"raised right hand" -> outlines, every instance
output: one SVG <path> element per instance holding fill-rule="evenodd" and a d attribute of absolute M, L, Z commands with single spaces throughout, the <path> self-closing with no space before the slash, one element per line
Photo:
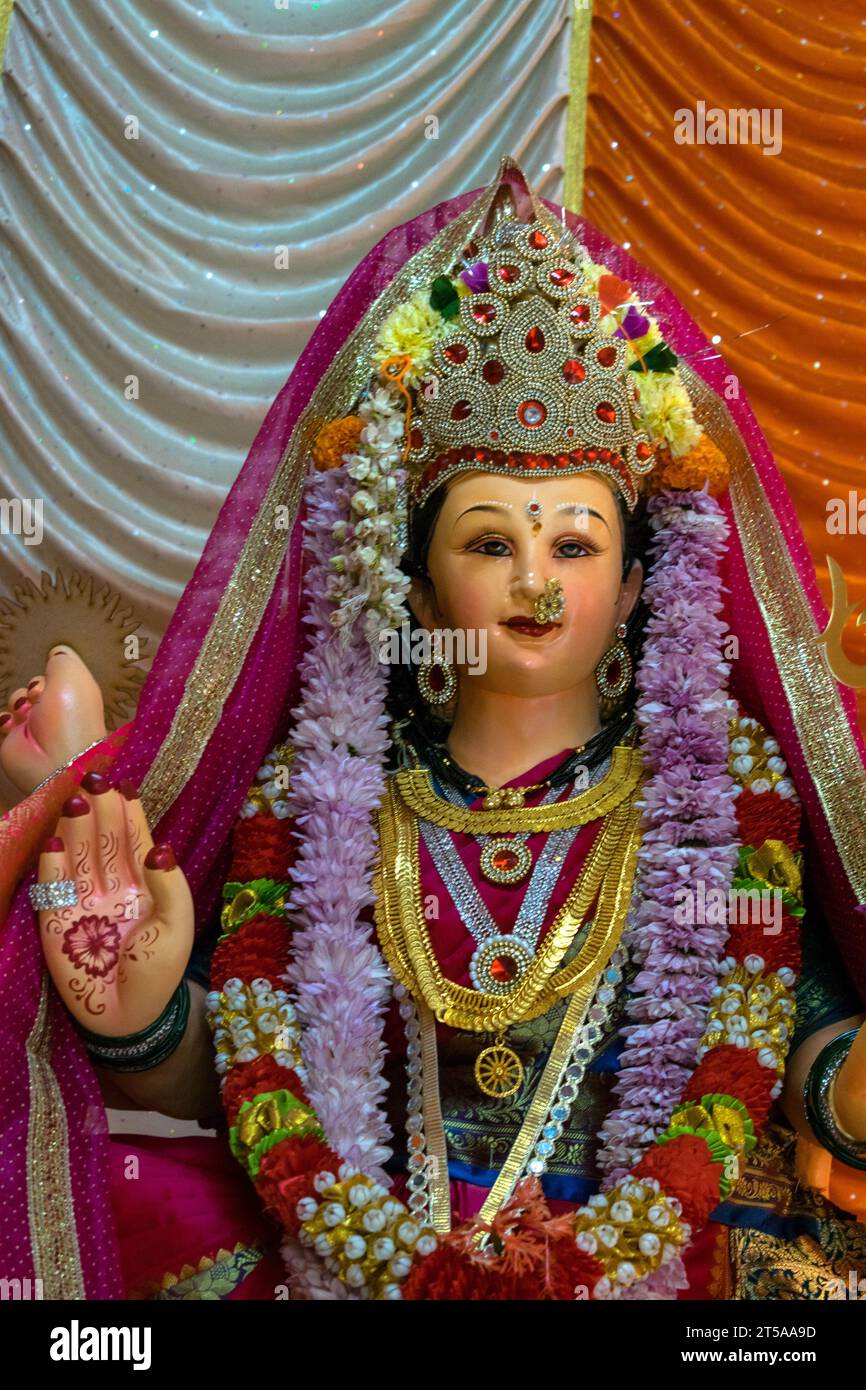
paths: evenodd
<path fill-rule="evenodd" d="M 54 837 L 47 843 L 39 861 L 39 883 L 72 879 L 78 901 L 75 906 L 39 911 L 41 943 L 48 968 L 63 1001 L 79 1022 L 91 1031 L 114 1037 L 138 1032 L 158 1019 L 178 984 L 188 962 L 194 934 L 194 909 L 189 886 L 168 845 L 154 847 L 137 789 L 124 781 L 116 791 L 102 775 L 90 772 L 83 780 L 79 792 L 65 803 Z"/>

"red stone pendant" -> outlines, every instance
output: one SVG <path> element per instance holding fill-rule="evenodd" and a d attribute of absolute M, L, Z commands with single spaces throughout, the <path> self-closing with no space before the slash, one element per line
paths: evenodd
<path fill-rule="evenodd" d="M 498 885 L 509 885 L 522 881 L 531 870 L 533 861 L 531 852 L 521 840 L 499 838 L 489 840 L 483 849 L 480 862 L 480 870 L 486 880 Z"/>
<path fill-rule="evenodd" d="M 518 973 L 518 965 L 514 958 L 504 953 L 494 957 L 489 966 L 491 976 L 498 984 L 509 983 L 515 979 Z"/>

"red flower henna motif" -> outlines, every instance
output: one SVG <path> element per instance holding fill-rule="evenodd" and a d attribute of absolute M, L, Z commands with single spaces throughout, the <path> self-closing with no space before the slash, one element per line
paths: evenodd
<path fill-rule="evenodd" d="M 62 950 L 76 968 L 82 968 L 89 977 L 106 977 L 118 962 L 120 948 L 120 936 L 118 927 L 107 918 L 93 915 L 80 918 L 63 934 Z"/>

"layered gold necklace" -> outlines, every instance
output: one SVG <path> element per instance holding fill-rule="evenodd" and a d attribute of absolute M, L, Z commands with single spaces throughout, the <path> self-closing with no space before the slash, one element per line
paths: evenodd
<path fill-rule="evenodd" d="M 515 1093 L 522 1079 L 522 1064 L 505 1042 L 505 1032 L 511 1025 L 541 1016 L 559 999 L 571 995 L 569 1006 L 517 1138 L 483 1209 L 486 1220 L 510 1194 L 533 1150 L 569 1060 L 573 1041 L 587 1014 L 594 990 L 619 943 L 631 899 L 640 833 L 640 812 L 635 802 L 643 770 L 640 749 L 622 744 L 615 746 L 607 775 L 595 786 L 567 800 L 541 806 L 474 811 L 458 807 L 437 794 L 426 769 L 403 769 L 391 778 L 379 814 L 380 855 L 375 877 L 376 921 L 380 945 L 394 976 L 416 1002 L 422 1030 L 424 1128 L 429 1156 L 437 1158 L 431 1190 L 431 1214 L 437 1229 L 446 1230 L 450 1222 L 447 1158 L 436 1072 L 435 1020 L 458 1029 L 495 1035 L 493 1046 L 480 1052 L 475 1077 L 484 1093 L 498 1098 Z M 445 976 L 436 958 L 425 913 L 419 861 L 419 818 L 464 834 L 534 833 L 583 824 L 604 817 L 584 866 L 535 955 L 507 995 L 461 986 Z M 585 940 L 567 964 L 563 963 L 595 899 L 597 908 Z"/>
<path fill-rule="evenodd" d="M 613 751 L 610 770 L 599 784 L 565 801 L 538 807 L 480 811 L 459 808 L 436 794 L 425 769 L 405 769 L 392 776 L 379 814 L 380 858 L 375 881 L 377 926 L 381 947 L 395 976 L 416 997 L 421 996 L 436 1018 L 454 1028 L 493 1034 L 544 1014 L 556 1000 L 571 993 L 596 972 L 596 966 L 628 902 L 624 873 L 638 816 L 633 800 L 642 772 L 640 750 L 619 744 Z M 512 991 L 505 996 L 464 987 L 446 978 L 437 961 L 424 912 L 419 860 L 419 817 L 450 830 L 471 834 L 551 831 L 605 818 L 591 852 L 541 946 Z M 597 895 L 599 902 L 588 937 L 569 965 L 559 968 Z"/>

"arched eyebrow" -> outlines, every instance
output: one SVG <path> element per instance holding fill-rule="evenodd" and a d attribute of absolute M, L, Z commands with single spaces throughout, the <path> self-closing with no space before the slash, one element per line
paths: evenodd
<path fill-rule="evenodd" d="M 480 503 L 468 508 L 455 519 L 455 523 L 464 515 L 472 512 L 481 511 L 486 511 L 513 510 L 513 505 L 508 503 L 502 502 L 491 501 Z"/>
<path fill-rule="evenodd" d="M 610 531 L 609 525 L 604 516 L 594 509 L 580 503 L 560 503 L 553 509 L 556 511 L 567 510 L 584 515 L 591 516 L 601 521 L 607 528 Z"/>

